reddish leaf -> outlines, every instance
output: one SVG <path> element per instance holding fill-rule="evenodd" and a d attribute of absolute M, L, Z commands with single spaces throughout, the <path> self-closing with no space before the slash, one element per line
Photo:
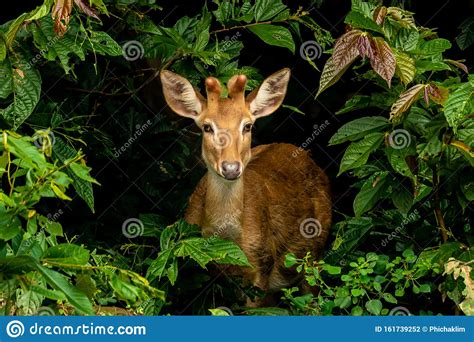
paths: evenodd
<path fill-rule="evenodd" d="M 98 15 L 97 17 L 97 13 L 89 4 L 89 0 L 74 0 L 74 2 L 79 9 L 84 13 L 89 16 L 94 18 L 99 19 Z"/>
<path fill-rule="evenodd" d="M 385 6 L 381 6 L 381 7 L 376 8 L 373 14 L 373 19 L 378 25 L 382 25 L 387 14 L 387 9 Z"/>
<path fill-rule="evenodd" d="M 365 58 L 366 56 L 370 59 L 374 58 L 374 43 L 372 38 L 367 34 L 363 34 L 358 37 L 357 46 L 359 53 L 362 58 Z"/>
<path fill-rule="evenodd" d="M 419 97 L 420 93 L 424 90 L 425 86 L 424 84 L 417 84 L 401 94 L 398 100 L 392 105 L 390 113 L 390 120 L 397 120 L 401 114 L 408 110 L 411 106 Z"/>
<path fill-rule="evenodd" d="M 371 59 L 371 63 L 372 67 L 376 73 L 380 75 L 387 83 L 390 88 L 391 80 L 394 75 L 396 67 L 396 62 L 395 57 L 389 45 L 381 38 L 373 38 L 374 46 L 374 58 Z"/>
<path fill-rule="evenodd" d="M 447 99 L 449 94 L 449 92 L 446 88 L 438 86 L 434 84 L 429 84 L 425 89 L 425 101 L 428 105 L 427 98 L 432 99 L 435 103 L 443 105 L 444 103 Z"/>
<path fill-rule="evenodd" d="M 461 62 L 464 62 L 464 60 L 460 61 L 453 60 L 449 59 L 445 59 L 444 61 L 457 67 L 462 70 L 467 74 L 469 73 L 467 66 Z"/>
<path fill-rule="evenodd" d="M 332 57 L 335 68 L 343 68 L 347 63 L 347 59 L 348 61 L 353 54 L 357 51 L 357 45 L 359 37 L 364 33 L 359 30 L 351 30 L 343 35 L 337 39 L 334 47 L 334 51 Z"/>
<path fill-rule="evenodd" d="M 72 0 L 55 0 L 52 12 L 52 17 L 54 21 L 55 19 L 54 29 L 57 35 L 62 36 L 67 30 L 67 26 L 69 22 L 72 8 Z"/>
<path fill-rule="evenodd" d="M 326 63 L 323 69 L 320 80 L 320 86 L 316 97 L 323 91 L 339 80 L 342 75 L 352 63 L 359 55 L 359 52 L 357 48 L 358 39 L 364 33 L 359 30 L 351 30 L 343 35 L 336 41 L 333 54 Z"/>

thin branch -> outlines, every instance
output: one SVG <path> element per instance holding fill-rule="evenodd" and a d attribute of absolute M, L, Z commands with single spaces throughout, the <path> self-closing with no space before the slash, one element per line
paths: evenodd
<path fill-rule="evenodd" d="M 439 187 L 439 176 L 437 171 L 436 166 L 432 169 L 433 171 L 433 176 L 432 176 L 434 191 L 434 211 L 438 226 L 440 229 L 443 242 L 447 242 L 448 238 L 448 233 L 442 211 L 441 210 L 440 204 Z"/>

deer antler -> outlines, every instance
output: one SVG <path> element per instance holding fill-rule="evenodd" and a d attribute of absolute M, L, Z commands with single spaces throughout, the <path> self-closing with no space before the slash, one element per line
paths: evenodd
<path fill-rule="evenodd" d="M 221 86 L 219 80 L 213 77 L 208 77 L 205 82 L 207 94 L 208 106 L 217 106 L 221 93 Z"/>
<path fill-rule="evenodd" d="M 240 101 L 245 102 L 245 88 L 247 81 L 247 77 L 244 75 L 234 75 L 228 82 L 228 86 L 227 84 L 229 96 L 235 101 Z"/>

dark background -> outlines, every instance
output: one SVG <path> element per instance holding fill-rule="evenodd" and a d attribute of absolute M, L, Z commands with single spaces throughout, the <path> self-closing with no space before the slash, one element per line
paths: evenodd
<path fill-rule="evenodd" d="M 192 134 L 185 136 L 183 140 L 196 156 L 187 160 L 190 170 L 183 170 L 166 179 L 161 178 L 162 163 L 167 163 L 172 153 L 180 153 L 172 143 L 177 136 L 152 132 L 141 137 L 139 142 L 117 161 L 100 152 L 102 148 L 96 138 L 85 136 L 88 146 L 84 148 L 94 175 L 103 186 L 95 187 L 96 213 L 84 216 L 87 209 L 81 201 L 61 204 L 66 213 L 61 219 L 65 227 L 72 227 L 77 235 L 92 229 L 95 233 L 82 236 L 95 236 L 99 240 L 114 242 L 122 222 L 129 217 L 136 217 L 144 212 L 158 214 L 166 224 L 172 222 L 183 213 L 187 197 L 205 170 L 202 164 L 195 168 L 191 167 L 200 156 L 199 138 Z M 361 91 L 366 94 L 373 89 L 352 79 L 354 75 L 350 71 L 334 86 L 314 100 L 320 74 L 299 56 L 298 50 L 301 43 L 297 41 L 295 56 L 283 48 L 273 48 L 263 44 L 253 34 L 239 29 L 244 46 L 241 56 L 241 65 L 251 65 L 259 69 L 262 75 L 266 76 L 284 67 L 292 68 L 292 77 L 286 98 L 284 103 L 299 108 L 306 116 L 283 109 L 267 118 L 258 121 L 253 136 L 255 145 L 276 142 L 288 142 L 300 146 L 312 133 L 315 125 L 321 126 L 327 120 L 329 124 L 308 147 L 317 163 L 326 170 L 331 179 L 336 217 L 339 212 L 351 213 L 354 193 L 349 189 L 353 181 L 347 174 L 336 178 L 339 165 L 345 146 L 327 147 L 328 140 L 340 126 L 358 116 L 377 115 L 376 109 L 334 116 L 335 112 L 341 108 L 347 99 Z M 434 0 L 430 1 L 401 1 L 406 9 L 414 12 L 418 25 L 438 29 L 440 37 L 449 39 L 453 44 L 446 57 L 454 59 L 467 58 L 472 52 L 472 47 L 466 51 L 460 51 L 454 41 L 459 32 L 458 25 L 473 13 L 474 1 L 463 0 L 453 1 Z M 335 38 L 344 33 L 345 25 L 343 19 L 350 9 L 350 1 L 326 0 L 317 8 L 310 1 L 285 1 L 294 11 L 300 6 L 310 10 L 312 17 Z M 146 104 L 140 110 L 143 117 L 152 119 L 155 126 L 160 120 L 180 128 L 187 127 L 191 132 L 195 130 L 191 121 L 172 115 L 165 107 L 158 82 L 153 82 L 136 95 Z M 91 123 L 99 127 L 106 138 L 112 140 L 117 147 L 121 146 L 130 134 L 127 128 L 113 120 L 109 123 L 106 107 L 109 100 L 93 94 L 90 101 L 84 104 L 84 108 L 90 108 L 93 101 L 100 102 L 101 108 Z M 159 1 L 163 9 L 154 13 L 155 23 L 170 27 L 184 15 L 193 16 L 201 12 L 203 1 Z M 51 87 L 44 86 L 50 97 L 60 101 L 65 98 L 81 100 L 83 95 L 67 89 L 76 85 L 67 77 Z M 1 23 L 37 6 L 37 1 L 19 1 L 14 8 L 3 9 L 0 19 Z M 328 56 L 324 54 L 314 62 L 321 71 Z M 118 117 L 134 111 L 135 106 L 126 106 Z M 310 33 L 303 30 L 303 41 L 315 39 Z M 114 18 L 104 19 L 104 31 L 110 23 Z M 135 64 L 137 68 L 144 68 L 143 62 Z M 120 76 L 124 70 L 117 69 L 115 75 Z M 209 8 L 213 9 L 214 4 L 208 3 Z M 385 0 L 384 5 L 391 6 Z"/>

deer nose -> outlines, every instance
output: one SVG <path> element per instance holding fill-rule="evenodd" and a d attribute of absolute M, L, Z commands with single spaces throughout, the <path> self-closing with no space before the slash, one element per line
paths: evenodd
<path fill-rule="evenodd" d="M 230 180 L 234 180 L 239 177 L 241 172 L 240 163 L 238 162 L 231 162 L 223 161 L 221 165 L 221 172 L 225 179 Z"/>

